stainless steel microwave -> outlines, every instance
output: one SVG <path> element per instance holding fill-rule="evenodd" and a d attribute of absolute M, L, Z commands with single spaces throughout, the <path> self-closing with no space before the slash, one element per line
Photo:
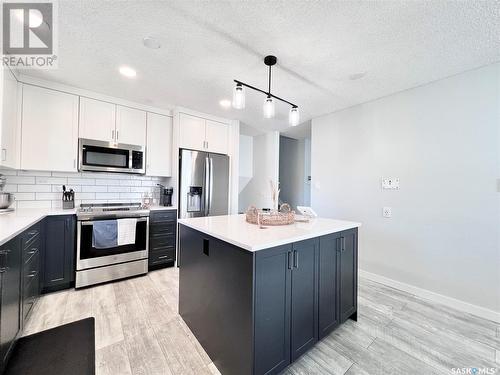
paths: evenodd
<path fill-rule="evenodd" d="M 145 151 L 143 146 L 132 145 L 92 140 L 79 138 L 79 171 L 86 171 L 121 172 L 126 173 L 145 174 Z"/>

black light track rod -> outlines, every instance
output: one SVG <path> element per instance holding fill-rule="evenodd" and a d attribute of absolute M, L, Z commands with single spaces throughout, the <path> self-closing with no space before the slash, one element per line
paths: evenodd
<path fill-rule="evenodd" d="M 267 96 L 269 96 L 286 103 L 290 105 L 295 108 L 299 107 L 298 106 L 288 101 L 270 93 L 271 92 L 266 92 L 266 91 L 253 86 L 237 80 L 234 80 L 234 82 L 241 85 L 262 93 L 266 95 Z"/>

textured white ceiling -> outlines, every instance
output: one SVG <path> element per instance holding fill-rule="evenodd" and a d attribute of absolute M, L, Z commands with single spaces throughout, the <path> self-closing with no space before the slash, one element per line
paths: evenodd
<path fill-rule="evenodd" d="M 261 59 L 269 53 L 278 56 L 278 66 L 274 69 L 273 92 L 300 105 L 302 121 L 500 60 L 500 1 L 217 1 L 133 1 L 59 0 L 59 69 L 52 71 L 34 71 L 27 74 L 163 108 L 180 105 L 223 117 L 239 119 L 247 124 L 264 129 L 283 129 L 287 127 L 288 105 L 277 104 L 277 117 L 273 120 L 262 119 L 263 94 L 247 91 L 247 106 L 245 110 L 221 109 L 219 99 L 230 98 L 235 78 L 260 87 L 266 88 L 267 71 Z M 134 67 L 138 74 L 134 81 L 118 75 L 117 69 L 122 63 Z M 144 36 L 153 36 L 161 40 L 162 48 L 157 50 L 146 49 L 141 43 Z M 365 71 L 367 76 L 353 82 L 348 76 Z"/>

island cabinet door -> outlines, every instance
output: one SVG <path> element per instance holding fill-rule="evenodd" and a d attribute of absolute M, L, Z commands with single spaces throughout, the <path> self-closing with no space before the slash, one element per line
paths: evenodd
<path fill-rule="evenodd" d="M 319 238 L 298 242 L 293 244 L 293 259 L 291 279 L 291 360 L 294 361 L 302 355 L 318 341 L 318 292 L 318 259 Z"/>
<path fill-rule="evenodd" d="M 339 293 L 338 297 L 339 305 L 339 318 L 341 323 L 343 322 L 353 315 L 357 310 L 357 237 L 357 228 L 341 232 L 339 271 Z"/>
<path fill-rule="evenodd" d="M 320 237 L 319 252 L 319 290 L 318 307 L 319 311 L 318 316 L 318 338 L 321 339 L 330 333 L 339 323 L 339 317 L 337 297 L 339 287 L 337 272 L 340 254 L 341 232 Z"/>
<path fill-rule="evenodd" d="M 293 264 L 292 255 L 293 257 L 292 244 L 256 252 L 255 267 L 255 296 L 254 337 L 255 343 L 254 348 L 254 375 L 277 374 L 290 363 L 290 320 L 291 298 L 291 276 Z"/>

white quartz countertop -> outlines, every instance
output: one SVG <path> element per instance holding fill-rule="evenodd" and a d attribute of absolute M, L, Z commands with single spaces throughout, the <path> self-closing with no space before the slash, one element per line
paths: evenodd
<path fill-rule="evenodd" d="M 76 209 L 19 209 L 9 212 L 0 213 L 0 245 L 2 245 L 22 232 L 38 222 L 47 216 L 64 215 L 72 215 L 76 214 Z M 175 207 L 153 206 L 149 209 L 152 211 L 161 210 L 173 210 L 178 209 Z"/>
<path fill-rule="evenodd" d="M 47 216 L 58 215 L 72 215 L 76 213 L 76 209 L 19 209 L 12 212 L 0 213 L 0 245 L 1 245 L 13 238 L 27 229 Z"/>
<path fill-rule="evenodd" d="M 179 223 L 249 251 L 256 251 L 286 244 L 317 237 L 349 229 L 360 227 L 362 223 L 325 218 L 317 218 L 311 219 L 308 223 L 298 222 L 290 225 L 280 226 L 271 226 L 260 229 L 258 225 L 251 224 L 246 222 L 244 213 L 241 215 L 235 215 L 204 217 L 184 219 L 179 220 Z"/>

